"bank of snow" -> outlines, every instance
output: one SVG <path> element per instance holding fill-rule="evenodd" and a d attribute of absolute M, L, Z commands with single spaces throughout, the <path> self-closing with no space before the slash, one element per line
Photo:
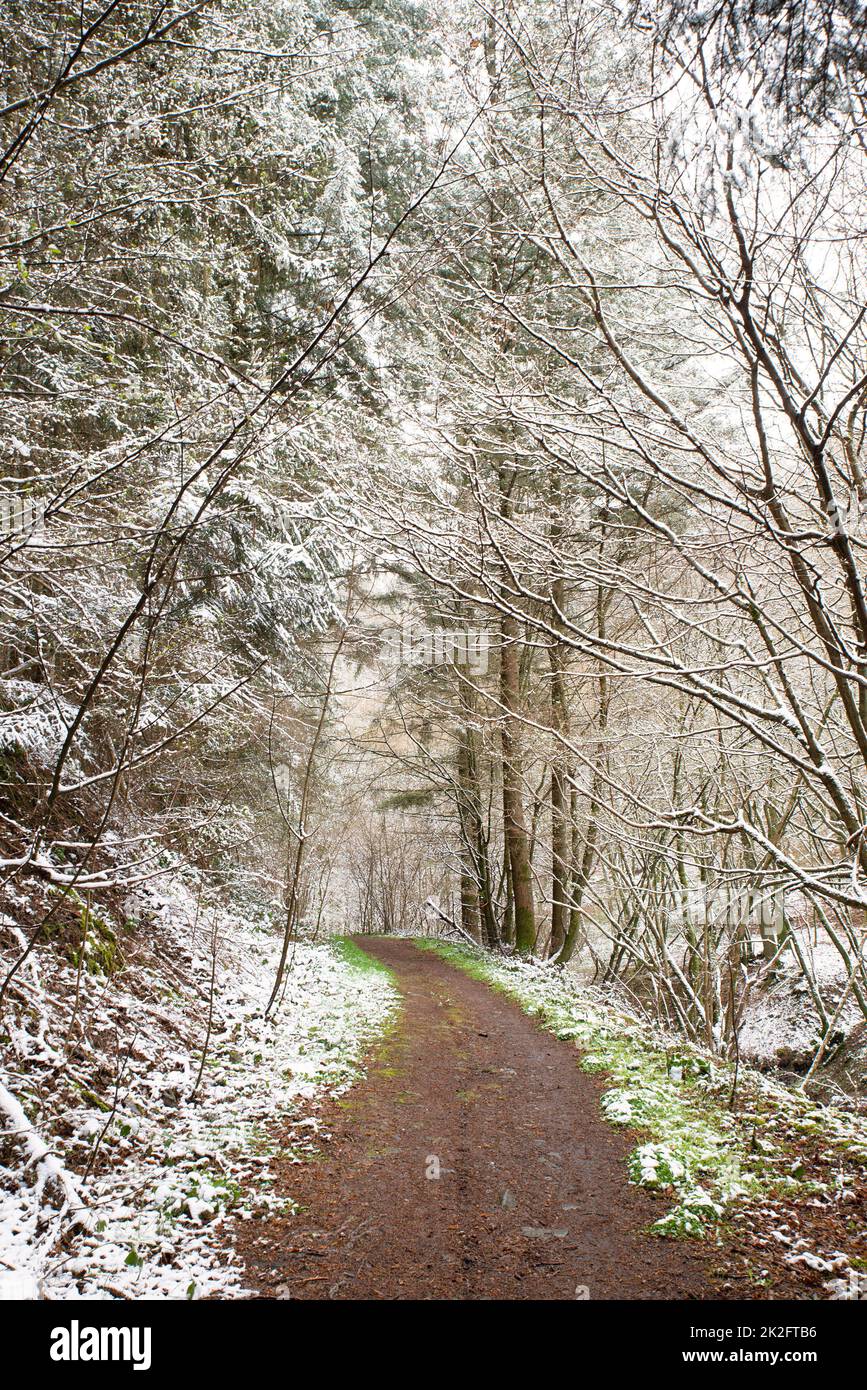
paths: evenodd
<path fill-rule="evenodd" d="M 835 1038 L 826 1055 L 831 1056 L 839 1043 L 864 1021 L 849 986 L 850 969 L 838 950 L 826 935 L 799 928 L 797 932 L 799 951 L 809 969 L 825 1010 L 824 1020 L 820 1015 L 804 975 L 793 956 L 784 956 L 771 971 L 761 966 L 751 979 L 739 1032 L 740 1054 L 762 1069 L 769 1067 L 796 1072 L 807 1072 L 830 1022 L 833 1018 Z M 814 1089 L 820 1090 L 824 1072 L 816 1075 Z M 847 1089 L 851 1095 L 858 1097 L 860 1087 L 851 1084 Z"/>
<path fill-rule="evenodd" d="M 270 1167 L 279 1117 L 289 1116 L 299 1154 L 313 1145 L 315 1101 L 325 1093 L 338 1094 L 357 1078 L 365 1049 L 383 1030 L 397 997 L 386 972 L 361 967 L 338 945 L 294 944 L 279 1008 L 267 1022 L 262 1015 L 273 981 L 280 938 L 264 921 L 258 924 L 198 901 L 194 886 L 177 875 L 129 900 L 127 923 L 100 924 L 117 937 L 124 964 L 106 975 L 97 967 L 79 969 L 47 945 L 33 954 L 16 977 L 12 1002 L 0 1027 L 6 1060 L 0 1086 L 0 1297 L 179 1298 L 243 1295 L 243 1277 L 227 1236 L 228 1215 L 235 1221 L 272 1205 Z M 8 917 L 0 928 L 15 950 L 24 936 Z"/>

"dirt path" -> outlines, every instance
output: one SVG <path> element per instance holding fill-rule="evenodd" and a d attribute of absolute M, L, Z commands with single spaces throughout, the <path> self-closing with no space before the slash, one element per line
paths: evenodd
<path fill-rule="evenodd" d="M 578 1070 L 575 1047 L 542 1031 L 512 1003 L 428 953 L 401 939 L 361 940 L 360 945 L 394 970 L 405 1001 L 398 1028 L 362 1083 L 325 1113 L 331 1139 L 319 1161 L 286 1167 L 280 1178 L 304 1210 L 293 1218 L 269 1221 L 266 1232 L 247 1222 L 237 1245 L 262 1296 L 282 1292 L 294 1298 L 446 1298 L 573 1299 L 582 1285 L 593 1299 L 707 1298 L 712 1295 L 703 1247 L 649 1237 L 641 1233 L 664 1210 L 655 1199 L 627 1184 L 623 1161 L 633 1141 L 600 1119 L 599 1095 L 605 1083 Z"/>

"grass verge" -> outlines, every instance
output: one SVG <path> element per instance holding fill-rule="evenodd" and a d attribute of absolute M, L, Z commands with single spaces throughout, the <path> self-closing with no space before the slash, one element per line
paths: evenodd
<path fill-rule="evenodd" d="M 385 964 L 367 953 L 361 948 L 350 937 L 334 937 L 329 943 L 335 955 L 345 964 L 351 968 L 365 974 L 379 974 L 388 978 L 393 983 L 395 979 L 394 972 Z"/>

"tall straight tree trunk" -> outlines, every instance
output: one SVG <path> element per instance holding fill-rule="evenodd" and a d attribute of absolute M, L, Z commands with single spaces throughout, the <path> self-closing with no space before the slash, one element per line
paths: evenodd
<path fill-rule="evenodd" d="M 462 856 L 462 870 L 460 878 L 461 908 L 461 925 L 464 932 L 479 944 L 483 944 L 479 908 L 479 895 L 471 861 L 465 850 Z"/>
<path fill-rule="evenodd" d="M 515 947 L 520 954 L 529 954 L 534 950 L 536 942 L 536 923 L 528 836 L 523 806 L 522 785 L 523 781 L 518 714 L 520 697 L 519 685 L 518 624 L 514 617 L 505 612 L 501 618 L 500 695 L 502 710 L 501 728 L 504 847 L 510 871 Z"/>
<path fill-rule="evenodd" d="M 587 826 L 582 847 L 577 826 L 577 794 L 573 788 L 571 799 L 572 841 L 572 866 L 568 925 L 559 959 L 564 963 L 572 958 L 579 941 L 584 896 L 595 861 L 598 835 L 598 821 L 603 785 L 602 763 L 606 760 L 605 748 L 610 708 L 610 682 L 604 666 L 600 665 L 598 679 L 598 704 L 596 725 L 597 745 L 587 816 Z M 606 615 L 611 592 L 598 587 L 596 598 L 597 634 L 602 642 L 606 636 Z"/>
<path fill-rule="evenodd" d="M 503 865 L 500 883 L 500 890 L 504 896 L 504 902 L 502 922 L 502 941 L 509 946 L 513 946 L 515 941 L 514 922 L 514 902 L 512 888 L 511 863 L 510 865 L 508 840 L 504 835 Z"/>
<path fill-rule="evenodd" d="M 460 733 L 458 757 L 459 781 L 459 818 L 467 868 L 473 878 L 475 909 L 478 920 L 478 931 L 480 942 L 491 950 L 500 944 L 494 904 L 494 897 L 489 848 L 489 831 L 485 825 L 482 813 L 482 792 L 476 731 L 472 723 L 475 712 L 475 692 L 468 682 L 460 680 L 459 696 L 465 722 Z M 471 900 L 474 895 L 467 887 Z M 464 899 L 462 883 L 462 904 Z"/>
<path fill-rule="evenodd" d="M 520 700 L 519 623 L 509 610 L 510 600 L 508 575 L 504 572 L 500 624 L 500 676 L 503 831 L 505 880 L 508 893 L 503 935 L 511 924 L 517 952 L 528 955 L 535 949 L 537 933 L 532 883 L 531 849 L 524 814 L 519 712 Z M 503 292 L 503 265 L 508 266 L 508 246 L 504 243 L 502 211 L 493 194 L 487 201 L 487 228 L 489 252 L 488 284 L 495 301 Z M 488 76 L 488 112 L 497 111 L 503 67 L 502 32 L 496 7 L 489 12 L 485 33 L 485 58 Z M 499 503 L 505 531 L 509 530 L 513 513 L 511 493 L 517 482 L 517 471 L 501 461 L 499 467 Z M 514 326 L 505 312 L 497 325 L 498 350 L 508 354 L 514 346 Z M 500 172 L 500 147 L 492 126 L 486 157 L 488 174 Z M 510 448 L 504 438 L 501 460 L 507 456 Z"/>
<path fill-rule="evenodd" d="M 568 739 L 569 719 L 565 680 L 565 652 L 562 642 L 556 640 L 549 646 L 551 725 L 555 740 L 552 758 L 550 793 L 551 839 L 551 920 L 549 956 L 557 956 L 564 947 L 568 926 L 572 848 L 570 786 L 572 780 L 567 751 L 561 739 Z M 562 574 L 557 574 L 551 586 L 552 624 L 558 627 L 565 600 L 565 586 Z M 560 495 L 559 479 L 555 479 L 551 502 L 559 514 Z M 562 536 L 558 515 L 552 530 L 552 541 L 554 548 Z"/>
<path fill-rule="evenodd" d="M 569 772 L 557 749 L 555 753 L 556 760 L 551 770 L 550 797 L 551 831 L 551 924 L 549 954 L 555 956 L 562 950 L 566 938 L 570 895 L 571 835 L 570 818 Z M 555 683 L 562 683 L 562 672 L 555 670 L 552 674 L 552 722 L 555 728 L 562 729 L 555 701 Z"/>
<path fill-rule="evenodd" d="M 458 747 L 459 815 L 462 836 L 460 889 L 461 903 L 461 924 L 465 932 L 481 945 L 482 937 L 478 882 L 475 871 L 474 852 L 473 799 L 471 730 L 466 727 L 461 730 Z"/>

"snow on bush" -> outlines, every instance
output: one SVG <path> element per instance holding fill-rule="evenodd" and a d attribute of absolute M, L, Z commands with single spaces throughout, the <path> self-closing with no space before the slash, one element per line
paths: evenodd
<path fill-rule="evenodd" d="M 76 713 L 75 708 L 57 695 L 47 686 L 17 679 L 0 679 L 0 753 L 27 753 L 38 765 L 52 767 Z"/>
<path fill-rule="evenodd" d="M 385 972 L 358 968 L 333 945 L 294 944 L 280 1004 L 268 1021 L 262 1015 L 274 978 L 280 938 L 273 928 L 220 911 L 199 911 L 192 891 L 176 876 L 165 888 L 140 891 L 129 910 L 147 921 L 149 953 L 136 960 L 133 939 L 124 941 L 128 964 L 109 977 L 78 970 L 49 947 L 34 953 L 17 978 L 19 1006 L 0 1027 L 8 1035 L 9 1061 L 0 1096 L 0 1297 L 173 1298 L 243 1294 L 243 1273 L 231 1250 L 230 1224 L 274 1209 L 271 1165 L 280 1137 L 298 1156 L 313 1148 L 318 1125 L 314 1104 L 323 1094 L 340 1094 L 359 1074 L 364 1050 L 381 1032 L 394 1005 L 395 993 Z M 112 1039 L 114 1073 L 98 1095 L 86 1070 Z M 202 1065 L 211 1005 L 212 946 L 217 941 L 210 1042 Z"/>

